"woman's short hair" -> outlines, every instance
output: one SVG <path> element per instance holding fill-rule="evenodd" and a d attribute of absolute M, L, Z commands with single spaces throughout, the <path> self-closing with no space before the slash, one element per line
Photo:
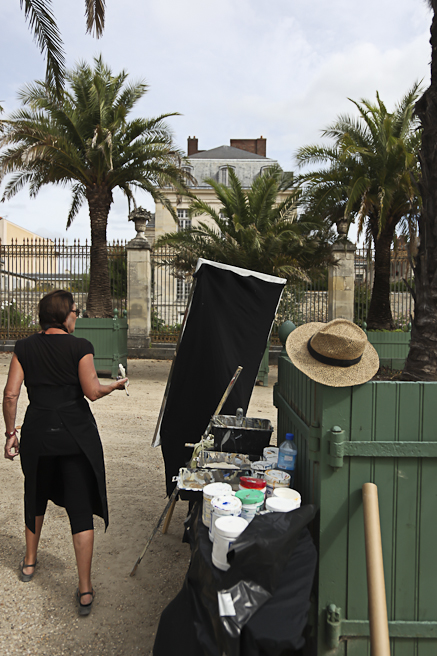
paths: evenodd
<path fill-rule="evenodd" d="M 62 325 L 66 320 L 73 308 L 74 302 L 73 296 L 69 291 L 61 290 L 55 290 L 42 298 L 39 302 L 38 308 L 39 318 L 39 323 L 43 329 L 47 326 Z"/>

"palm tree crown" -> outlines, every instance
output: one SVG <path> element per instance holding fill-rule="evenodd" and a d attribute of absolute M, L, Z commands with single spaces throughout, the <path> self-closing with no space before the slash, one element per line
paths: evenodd
<path fill-rule="evenodd" d="M 364 231 L 368 247 L 373 243 L 375 248 L 375 278 L 368 318 L 369 328 L 393 328 L 389 297 L 390 249 L 397 228 L 411 235 L 415 230 L 416 221 L 420 208 L 420 198 L 417 186 L 417 179 L 419 175 L 418 152 L 420 141 L 417 121 L 414 116 L 414 105 L 419 93 L 419 85 L 415 84 L 398 105 L 394 112 L 390 113 L 378 95 L 376 105 L 367 100 L 352 101 L 358 110 L 358 117 L 340 116 L 335 123 L 324 131 L 323 135 L 334 140 L 334 146 L 307 146 L 298 151 L 297 158 L 301 166 L 309 164 L 322 164 L 322 168 L 302 175 L 301 179 L 306 185 L 305 195 L 308 208 L 314 212 L 321 213 L 333 223 L 344 217 L 350 221 L 358 220 L 358 235 Z"/>
<path fill-rule="evenodd" d="M 176 252 L 170 263 L 180 272 L 193 273 L 199 257 L 291 279 L 295 278 L 308 279 L 306 271 L 329 260 L 329 246 L 318 239 L 313 231 L 319 226 L 304 224 L 297 219 L 297 192 L 282 194 L 293 187 L 293 177 L 275 165 L 256 178 L 249 189 L 244 189 L 235 173 L 229 168 L 229 187 L 212 179 L 204 181 L 213 188 L 221 207 L 220 213 L 203 200 L 195 198 L 190 205 L 190 216 L 202 216 L 206 218 L 190 229 L 166 234 L 157 240 L 156 247 L 167 244 L 173 247 Z"/>
<path fill-rule="evenodd" d="M 90 288 L 87 306 L 88 316 L 111 316 L 112 308 L 107 270 L 106 237 L 107 222 L 114 187 L 120 188 L 131 204 L 134 189 L 141 189 L 166 206 L 174 215 L 174 210 L 159 188 L 172 184 L 183 189 L 179 153 L 174 147 L 165 119 L 176 114 L 166 114 L 150 119 L 139 118 L 128 121 L 127 116 L 136 103 L 148 90 L 144 83 L 126 84 L 127 73 L 123 71 L 115 77 L 99 56 L 94 61 L 94 69 L 83 62 L 66 75 L 68 85 L 58 100 L 54 88 L 39 81 L 24 88 L 20 94 L 23 107 L 1 122 L 2 130 L 0 164 L 0 180 L 11 174 L 5 186 L 2 200 L 9 199 L 27 184 L 32 197 L 46 184 L 72 185 L 72 201 L 67 220 L 67 227 L 71 224 L 83 202 L 88 201 L 91 227 L 91 255 Z"/>

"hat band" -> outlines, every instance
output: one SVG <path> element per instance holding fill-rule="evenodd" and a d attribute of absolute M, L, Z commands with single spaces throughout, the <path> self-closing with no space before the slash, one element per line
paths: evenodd
<path fill-rule="evenodd" d="M 312 338 L 308 339 L 307 348 L 311 356 L 315 359 L 324 364 L 328 365 L 341 367 L 346 368 L 354 365 L 360 362 L 362 357 L 361 354 L 358 358 L 346 360 L 337 359 L 328 357 L 321 354 L 314 350 L 310 343 Z"/>

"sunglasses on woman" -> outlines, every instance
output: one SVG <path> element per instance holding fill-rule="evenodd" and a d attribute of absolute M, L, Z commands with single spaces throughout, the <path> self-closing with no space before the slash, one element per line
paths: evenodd
<path fill-rule="evenodd" d="M 76 309 L 73 309 L 70 311 L 76 314 L 76 317 L 79 317 L 80 311 L 78 308 L 74 308 Z"/>

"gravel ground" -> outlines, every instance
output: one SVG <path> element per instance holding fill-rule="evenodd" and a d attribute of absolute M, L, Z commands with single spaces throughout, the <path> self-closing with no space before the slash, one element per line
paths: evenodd
<path fill-rule="evenodd" d="M 68 520 L 64 510 L 50 503 L 43 528 L 35 576 L 30 583 L 22 583 L 18 576 L 18 566 L 24 552 L 23 495 L 23 480 L 19 461 L 0 460 L 0 480 L 2 492 L 0 502 L 0 656 L 24 655 L 41 656 L 110 656 L 150 655 L 152 651 L 155 633 L 161 612 L 180 589 L 189 563 L 189 547 L 181 542 L 188 503 L 178 502 L 167 534 L 157 533 L 134 577 L 129 574 L 166 504 L 163 463 L 160 450 L 150 446 L 170 367 L 170 361 L 129 360 L 130 397 L 119 391 L 92 404 L 105 450 L 110 524 L 106 534 L 102 520 L 95 518 L 95 546 L 93 566 L 93 580 L 96 596 L 90 617 L 78 617 L 74 595 L 77 585 L 75 562 Z M 277 366 L 270 367 L 269 387 L 255 387 L 247 416 L 269 418 L 276 426 L 276 412 L 272 399 L 272 386 L 277 378 Z M 11 355 L 0 353 L 0 387 L 4 388 Z M 27 404 L 27 396 L 23 387 L 18 408 L 17 425 L 21 424 Z"/>

